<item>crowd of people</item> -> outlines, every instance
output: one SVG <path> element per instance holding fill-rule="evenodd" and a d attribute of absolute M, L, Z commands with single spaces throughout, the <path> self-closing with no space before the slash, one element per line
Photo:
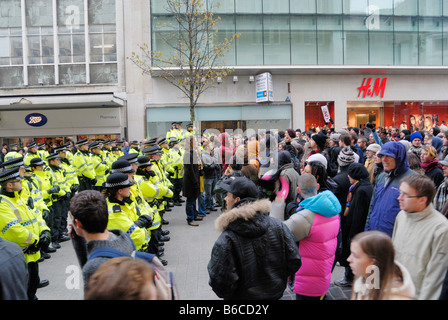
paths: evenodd
<path fill-rule="evenodd" d="M 55 146 L 48 151 L 33 141 L 21 150 L 17 145 L 4 146 L 0 176 L 1 190 L 0 213 L 0 246 L 10 249 L 2 250 L 0 299 L 37 299 L 36 290 L 48 284 L 48 280 L 40 280 L 38 264 L 60 249 L 60 242 L 71 240 L 83 271 L 86 298 L 91 299 L 157 299 L 163 296 L 154 285 L 154 274 L 163 273 L 168 261 L 164 260 L 164 243 L 170 240 L 165 213 L 184 204 L 186 225 L 196 227 L 213 211 L 221 211 L 215 225 L 221 234 L 214 245 L 208 268 L 211 288 L 223 299 L 279 299 L 288 283 L 299 300 L 323 300 L 328 291 L 332 272 L 337 263 L 345 268 L 344 277 L 334 282 L 335 286 L 352 287 L 352 299 L 415 299 L 426 300 L 447 299 L 448 249 L 448 131 L 435 127 L 423 132 L 411 132 L 403 128 L 377 128 L 369 122 L 363 129 L 349 127 L 338 130 L 321 128 L 305 131 L 290 129 L 279 131 L 260 130 L 255 134 L 247 135 L 205 129 L 197 133 L 191 123 L 184 131 L 176 121 L 165 136 L 141 141 L 123 141 L 83 140 Z M 116 260 L 103 256 L 92 258 L 94 251 L 102 246 L 129 255 Z M 123 278 L 135 283 L 134 293 L 127 292 L 116 283 L 107 279 L 121 271 Z M 135 252 L 146 253 L 152 263 L 149 269 L 128 259 Z M 373 285 L 370 278 L 376 271 L 379 283 Z M 134 277 L 137 272 L 145 273 L 145 278 Z M 111 295 L 114 285 L 118 291 Z"/>

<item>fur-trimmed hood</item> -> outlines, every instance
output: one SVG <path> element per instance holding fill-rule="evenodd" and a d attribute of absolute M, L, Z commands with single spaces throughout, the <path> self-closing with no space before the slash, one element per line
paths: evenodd
<path fill-rule="evenodd" d="M 248 202 L 240 206 L 234 207 L 230 210 L 223 213 L 215 220 L 215 228 L 221 232 L 228 228 L 240 234 L 246 234 L 255 233 L 257 234 L 264 233 L 265 229 L 263 229 L 265 226 L 263 222 L 264 220 L 264 214 L 268 214 L 271 209 L 271 202 L 267 199 L 262 199 L 252 202 Z M 244 228 L 238 227 L 242 224 L 235 221 L 239 219 L 244 224 Z M 243 222 L 249 222 L 250 219 L 250 226 Z"/>

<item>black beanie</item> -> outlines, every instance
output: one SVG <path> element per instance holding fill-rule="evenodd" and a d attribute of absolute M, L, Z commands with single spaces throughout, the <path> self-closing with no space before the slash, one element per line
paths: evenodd
<path fill-rule="evenodd" d="M 355 162 L 349 165 L 347 173 L 350 177 L 356 180 L 358 180 L 365 179 L 369 177 L 369 174 L 366 168 L 363 164 Z"/>
<path fill-rule="evenodd" d="M 319 147 L 321 150 L 325 149 L 326 142 L 327 140 L 327 136 L 319 133 L 317 134 L 312 135 L 311 139 L 313 139 Z"/>

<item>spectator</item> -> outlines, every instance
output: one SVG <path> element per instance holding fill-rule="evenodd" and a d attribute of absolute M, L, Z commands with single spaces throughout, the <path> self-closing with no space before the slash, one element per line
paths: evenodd
<path fill-rule="evenodd" d="M 351 184 L 348 175 L 348 169 L 351 164 L 354 163 L 355 158 L 354 153 L 351 148 L 345 146 L 340 152 L 337 160 L 339 165 L 339 173 L 332 179 L 336 182 L 337 186 L 334 191 L 335 196 L 337 197 L 341 205 L 341 210 L 340 214 L 342 218 L 344 212 L 347 199 L 347 195 Z M 343 221 L 340 222 L 343 224 Z"/>
<path fill-rule="evenodd" d="M 149 264 L 143 260 L 129 257 L 118 257 L 110 259 L 100 266 L 90 279 L 86 288 L 85 300 L 157 300 L 157 290 L 154 281 L 154 274 L 153 270 Z"/>
<path fill-rule="evenodd" d="M 350 266 L 356 278 L 352 291 L 352 300 L 408 300 L 413 298 L 415 294 L 415 288 L 408 270 L 401 264 L 394 260 L 395 256 L 395 249 L 389 236 L 379 231 L 368 231 L 360 233 L 354 237 L 351 243 L 351 254 L 348 259 Z M 373 282 L 378 279 L 379 283 Z M 371 277 L 375 277 L 372 282 Z"/>
<path fill-rule="evenodd" d="M 420 158 L 420 155 L 422 151 L 422 140 L 423 140 L 422 136 L 419 132 L 416 132 L 412 133 L 410 138 L 411 146 L 409 150 L 410 151 L 414 153 Z"/>
<path fill-rule="evenodd" d="M 330 136 L 329 143 L 329 147 L 327 151 L 328 159 L 328 169 L 327 167 L 328 176 L 332 178 L 337 174 L 338 170 L 338 165 L 337 160 L 341 147 L 339 147 L 339 140 L 340 134 L 331 134 Z"/>
<path fill-rule="evenodd" d="M 375 144 L 370 144 L 366 149 L 366 160 L 364 165 L 369 173 L 369 178 L 372 184 L 374 184 L 375 172 L 376 165 L 375 160 L 375 155 L 381 150 L 381 146 L 377 144 L 373 143 Z"/>
<path fill-rule="evenodd" d="M 434 208 L 441 213 L 444 206 L 447 202 L 448 194 L 448 159 L 446 160 L 439 161 L 439 163 L 442 167 L 444 179 L 441 183 L 437 189 L 433 202 Z"/>
<path fill-rule="evenodd" d="M 211 257 L 208 266 L 208 271 L 210 278 L 209 283 L 215 293 L 220 297 L 226 299 L 277 299 L 281 298 L 285 289 L 288 277 L 296 272 L 301 264 L 300 256 L 292 235 L 285 225 L 269 216 L 271 202 L 267 199 L 258 199 L 258 189 L 252 181 L 245 177 L 234 178 L 230 184 L 222 186 L 228 191 L 226 198 L 228 211 L 219 216 L 215 223 L 216 228 L 222 232 L 213 247 Z"/>
<path fill-rule="evenodd" d="M 435 148 L 430 145 L 426 145 L 422 147 L 421 157 L 420 155 L 421 165 L 424 170 L 426 176 L 427 176 L 434 182 L 436 189 L 444 179 L 442 168 L 437 159 L 437 152 Z"/>
<path fill-rule="evenodd" d="M 337 245 L 337 238 L 340 226 L 340 219 L 339 215 L 341 208 L 338 200 L 331 191 L 325 191 L 317 194 L 318 186 L 315 177 L 310 174 L 302 174 L 299 179 L 298 187 L 297 188 L 302 200 L 296 213 L 284 222 L 284 198 L 278 196 L 272 205 L 271 216 L 283 221 L 292 233 L 295 241 L 299 241 L 299 252 L 302 259 L 302 266 L 296 273 L 295 277 L 294 290 L 297 300 L 322 300 L 326 294 L 330 286 L 331 274 L 334 262 Z"/>
<path fill-rule="evenodd" d="M 416 289 L 416 300 L 437 300 L 440 296 L 443 283 L 448 266 L 448 221 L 441 213 L 434 209 L 432 203 L 435 193 L 435 186 L 431 179 L 422 175 L 409 175 L 403 179 L 399 187 L 400 193 L 399 197 L 400 211 L 396 219 L 392 239 L 397 254 L 396 259 L 408 269 Z"/>
<path fill-rule="evenodd" d="M 381 158 L 384 170 L 376 179 L 365 229 L 366 231 L 373 230 L 379 230 L 391 236 L 394 226 L 396 214 L 401 210 L 397 199 L 399 195 L 398 188 L 400 184 L 400 180 L 406 176 L 416 172 L 410 170 L 405 147 L 399 142 L 392 141 L 384 144 L 378 154 Z"/>
<path fill-rule="evenodd" d="M 4 240 L 0 237 L 0 300 L 28 300 L 28 296 L 27 292 L 28 286 L 28 271 L 27 262 L 21 249 L 16 243 L 10 241 Z"/>
<path fill-rule="evenodd" d="M 350 254 L 350 244 L 355 235 L 363 231 L 364 229 L 366 220 L 373 191 L 373 187 L 370 181 L 367 169 L 361 163 L 353 163 L 348 166 L 347 174 L 350 182 L 350 187 L 346 198 L 346 202 L 343 207 L 343 213 L 341 219 L 342 241 L 342 251 L 340 259 L 339 258 L 340 265 L 345 267 L 345 273 L 343 278 L 335 282 L 336 285 L 344 287 L 351 286 L 354 279 L 353 273 L 347 262 L 347 259 Z"/>
<path fill-rule="evenodd" d="M 217 175 L 218 169 L 220 172 L 220 166 L 216 162 L 216 160 L 212 153 L 213 153 L 214 145 L 212 141 L 206 140 L 203 144 L 202 158 L 204 177 L 205 204 L 206 210 L 207 215 L 212 211 L 217 211 L 214 206 L 214 189 L 216 185 L 217 179 Z"/>

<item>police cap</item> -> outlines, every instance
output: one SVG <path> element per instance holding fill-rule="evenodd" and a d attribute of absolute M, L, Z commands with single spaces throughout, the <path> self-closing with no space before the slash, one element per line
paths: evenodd
<path fill-rule="evenodd" d="M 88 144 L 88 139 L 85 139 L 78 141 L 76 144 L 79 146 Z"/>
<path fill-rule="evenodd" d="M 138 167 L 143 167 L 152 166 L 153 164 L 150 159 L 149 157 L 145 156 L 141 156 L 139 157 L 138 158 Z"/>
<path fill-rule="evenodd" d="M 52 153 L 48 156 L 46 158 L 47 161 L 50 161 L 56 159 L 60 159 L 60 158 L 57 152 L 54 152 Z"/>
<path fill-rule="evenodd" d="M 121 172 L 122 173 L 133 173 L 135 172 L 129 162 L 125 159 L 118 159 L 118 160 L 112 163 L 111 169 L 111 173 Z"/>
<path fill-rule="evenodd" d="M 36 142 L 32 141 L 34 142 L 30 142 L 27 146 L 27 148 L 30 148 L 37 147 L 37 146 Z"/>
<path fill-rule="evenodd" d="M 65 145 L 61 146 L 59 146 L 55 148 L 54 147 L 54 152 L 58 153 L 61 152 L 66 152 L 67 150 Z"/>
<path fill-rule="evenodd" d="M 130 153 L 128 154 L 120 157 L 116 160 L 120 160 L 123 159 L 128 161 L 129 163 L 130 164 L 135 163 L 137 162 L 138 154 L 136 153 Z"/>
<path fill-rule="evenodd" d="M 22 155 L 21 157 L 15 158 L 7 161 L 1 164 L 1 168 L 2 167 L 6 170 L 7 170 L 18 167 L 16 168 L 18 168 L 24 165 L 24 159 Z"/>
<path fill-rule="evenodd" d="M 127 175 L 121 172 L 114 172 L 116 173 L 111 173 L 107 178 L 105 183 L 103 185 L 104 188 L 115 189 L 120 189 L 130 187 L 135 184 L 133 183 L 135 182 L 130 181 Z"/>
<path fill-rule="evenodd" d="M 40 166 L 44 166 L 45 165 L 44 161 L 40 158 L 33 158 L 32 160 L 31 158 L 30 164 L 29 166 L 33 168 L 34 167 Z"/>
<path fill-rule="evenodd" d="M 146 155 L 152 155 L 163 154 L 163 152 L 158 145 L 155 145 L 144 149 L 142 152 Z"/>
<path fill-rule="evenodd" d="M 21 180 L 19 169 L 18 167 L 2 171 L 0 174 L 0 182 L 4 182 L 12 180 Z"/>
<path fill-rule="evenodd" d="M 99 142 L 93 142 L 89 144 L 89 149 L 92 149 L 99 148 Z"/>

